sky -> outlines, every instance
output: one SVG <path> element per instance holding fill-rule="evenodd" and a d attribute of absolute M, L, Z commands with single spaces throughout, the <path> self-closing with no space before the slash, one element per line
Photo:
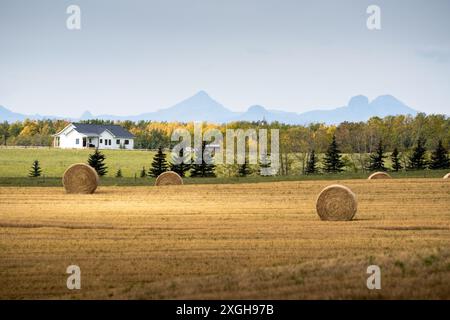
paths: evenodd
<path fill-rule="evenodd" d="M 273 109 L 298 112 L 344 106 L 352 96 L 363 94 L 372 99 L 384 94 L 391 94 L 411 107 L 429 113 L 450 113 L 450 0 L 371 0 L 309 0 L 146 0 L 42 0 L 38 1 L 16 0 L 0 0 L 0 105 L 19 113 L 77 117 L 86 109 L 95 114 L 133 115 L 169 107 L 203 89 L 232 111 L 245 111 L 249 106 L 257 104 Z M 368 5 L 377 4 L 381 10 L 381 30 L 369 30 L 366 25 Z M 81 10 L 81 30 L 69 30 L 66 26 L 68 5 L 78 5 Z"/>

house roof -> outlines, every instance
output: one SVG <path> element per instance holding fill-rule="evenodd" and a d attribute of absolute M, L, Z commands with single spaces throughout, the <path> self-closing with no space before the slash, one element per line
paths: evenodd
<path fill-rule="evenodd" d="M 72 123 L 75 128 L 76 131 L 83 134 L 92 134 L 99 135 L 105 131 L 107 130 L 116 137 L 121 138 L 134 138 L 134 136 L 127 130 L 121 126 L 119 125 L 102 125 L 94 124 L 76 123 Z"/>

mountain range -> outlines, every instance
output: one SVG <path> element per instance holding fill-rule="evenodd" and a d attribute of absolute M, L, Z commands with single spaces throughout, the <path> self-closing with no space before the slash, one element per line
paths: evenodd
<path fill-rule="evenodd" d="M 94 115 L 89 111 L 85 111 L 80 118 L 73 118 L 39 115 L 40 114 L 28 115 L 13 112 L 0 105 L 0 121 L 14 122 L 29 119 L 66 119 L 72 121 L 95 119 L 112 120 L 126 120 L 137 121 L 142 120 L 187 122 L 192 121 L 204 121 L 218 123 L 225 123 L 233 121 L 252 121 L 265 120 L 269 122 L 277 121 L 288 124 L 300 124 L 317 123 L 336 124 L 346 121 L 365 121 L 374 116 L 384 117 L 390 115 L 416 115 L 417 111 L 390 95 L 382 95 L 371 101 L 365 96 L 359 95 L 351 98 L 347 105 L 331 109 L 316 109 L 302 113 L 288 112 L 270 109 L 257 105 L 250 106 L 245 112 L 233 112 L 212 98 L 203 90 L 171 107 L 152 112 L 135 115 L 121 116 L 106 114 Z"/>

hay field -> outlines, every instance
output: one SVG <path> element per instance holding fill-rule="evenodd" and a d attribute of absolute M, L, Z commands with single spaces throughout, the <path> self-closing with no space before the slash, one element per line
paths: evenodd
<path fill-rule="evenodd" d="M 330 298 L 429 298 L 450 299 L 450 183 L 442 179 L 393 179 L 373 181 L 362 180 L 283 182 L 219 185 L 193 185 L 158 187 L 99 187 L 93 195 L 66 195 L 62 187 L 0 188 L 0 298 L 30 299 L 64 298 L 88 299 L 93 298 L 127 299 L 186 298 L 285 298 L 289 299 Z M 323 187 L 333 183 L 342 183 L 350 187 L 358 196 L 358 212 L 352 222 L 321 221 L 315 211 L 315 198 Z M 380 265 L 382 273 L 382 290 L 368 290 L 366 286 L 366 267 L 371 264 Z M 69 291 L 66 287 L 66 269 L 71 263 L 81 267 L 81 291 Z"/>

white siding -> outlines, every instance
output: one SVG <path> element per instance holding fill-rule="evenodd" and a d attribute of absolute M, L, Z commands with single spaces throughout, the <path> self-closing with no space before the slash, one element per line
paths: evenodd
<path fill-rule="evenodd" d="M 129 144 L 124 146 L 127 148 L 125 149 L 134 149 L 134 139 L 127 139 L 125 140 L 129 140 Z"/>
<path fill-rule="evenodd" d="M 101 142 L 99 144 L 99 149 L 118 149 L 115 144 L 115 140 L 114 136 L 109 133 L 108 131 L 104 131 L 104 132 L 100 134 L 99 138 Z"/>
<path fill-rule="evenodd" d="M 134 147 L 134 139 L 131 139 L 117 138 L 110 134 L 109 131 L 104 131 L 100 136 L 101 143 L 99 144 L 99 148 L 102 149 L 133 149 Z M 126 140 L 128 140 L 128 144 L 124 144 Z M 111 144 L 108 144 L 110 140 Z M 108 141 L 108 143 L 105 142 Z"/>
<path fill-rule="evenodd" d="M 64 134 L 64 133 L 60 135 L 60 147 L 63 148 L 83 148 L 83 137 L 86 137 L 74 130 L 72 130 L 66 134 Z M 78 138 L 78 144 L 76 143 Z"/>
<path fill-rule="evenodd" d="M 122 138 L 118 139 L 115 139 L 116 144 L 117 148 L 128 149 L 133 149 L 134 147 L 134 140 L 132 139 L 127 139 Z M 119 140 L 119 144 L 118 145 L 116 140 Z M 128 144 L 124 143 L 127 141 L 128 141 Z"/>

